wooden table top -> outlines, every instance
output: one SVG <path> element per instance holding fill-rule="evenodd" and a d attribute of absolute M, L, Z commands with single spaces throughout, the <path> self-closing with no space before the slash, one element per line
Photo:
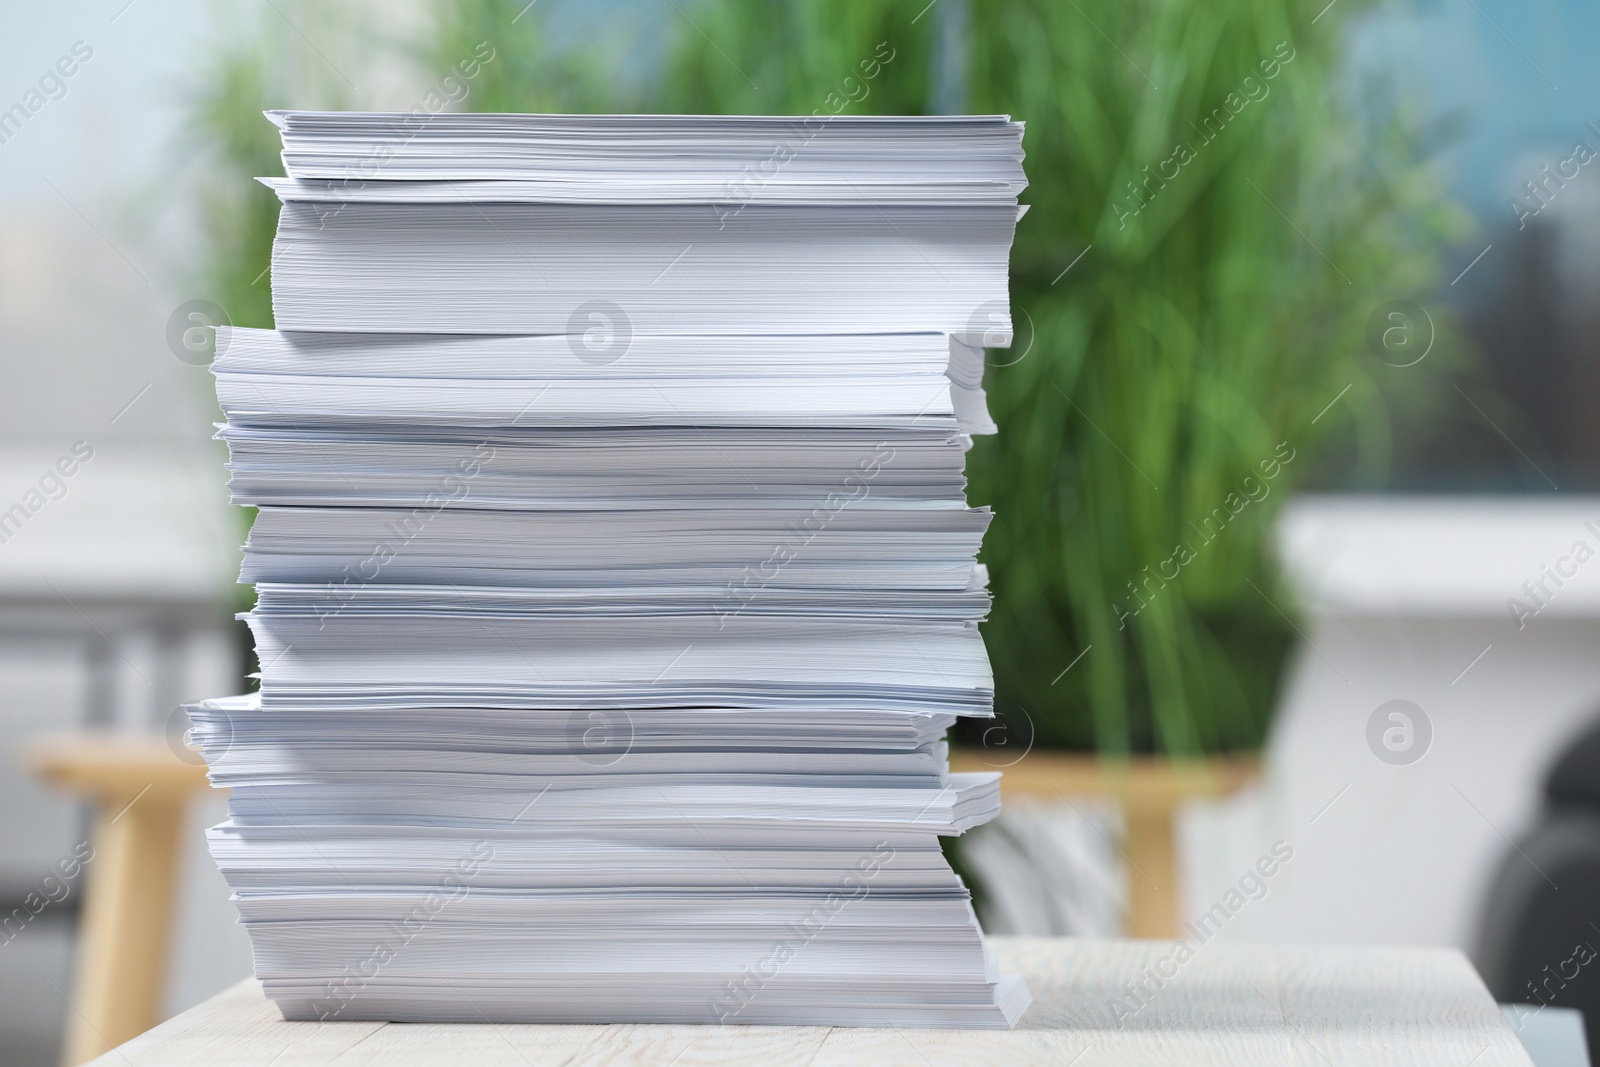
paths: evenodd
<path fill-rule="evenodd" d="M 283 1022 L 253 980 L 246 981 L 93 1061 L 97 1067 L 220 1065 L 255 1067 L 458 1064 L 479 1067 L 544 1067 L 625 1064 L 677 1067 L 747 1063 L 771 1067 L 1002 1065 L 1164 1065 L 1242 1067 L 1261 1065 L 1429 1064 L 1450 1067 L 1531 1067 L 1531 1062 L 1468 960 L 1456 950 L 1306 948 L 1200 945 L 1181 963 L 1172 942 L 993 938 L 1003 969 L 1025 973 L 1035 1001 L 1014 1032 L 618 1024 L 569 1026 Z M 1144 983 L 1143 1008 L 1128 995 L 1124 984 Z"/>

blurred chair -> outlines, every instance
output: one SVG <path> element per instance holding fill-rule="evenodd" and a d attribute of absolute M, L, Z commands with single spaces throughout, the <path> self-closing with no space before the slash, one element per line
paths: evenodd
<path fill-rule="evenodd" d="M 1180 932 L 1181 875 L 1174 823 L 1181 807 L 1197 798 L 1231 795 L 1255 777 L 1258 768 L 1253 758 L 1226 758 L 1186 760 L 1146 757 L 1125 760 L 1105 759 L 1082 753 L 1032 751 L 1020 760 L 993 762 L 993 753 L 953 749 L 950 762 L 954 771 L 1002 771 L 1001 786 L 1003 802 L 1020 800 L 1074 804 L 1081 800 L 1110 801 L 1121 807 L 1126 834 L 1121 842 L 1107 841 L 1126 863 L 1126 935 L 1138 938 L 1176 938 Z"/>
<path fill-rule="evenodd" d="M 92 803 L 94 811 L 90 858 L 85 859 L 87 881 L 67 1030 L 61 1060 L 65 1067 L 75 1067 L 144 1032 L 162 1020 L 162 996 L 165 990 L 179 856 L 179 830 L 189 797 L 209 787 L 204 767 L 179 758 L 163 739 L 86 734 L 37 739 L 24 750 L 31 771 Z"/>
<path fill-rule="evenodd" d="M 1507 1012 L 1514 1026 L 1548 1006 L 1582 1010 L 1589 1047 L 1600 1048 L 1600 724 L 1599 720 L 1580 733 L 1555 762 L 1544 781 L 1544 808 L 1533 828 L 1505 851 L 1486 901 L 1475 960 L 1489 988 L 1500 1001 L 1518 1005 Z"/>

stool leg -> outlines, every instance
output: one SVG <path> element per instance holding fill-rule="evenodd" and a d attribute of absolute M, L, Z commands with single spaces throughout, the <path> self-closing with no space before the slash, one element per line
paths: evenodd
<path fill-rule="evenodd" d="M 67 1036 L 62 1058 L 63 1067 L 75 1067 L 144 1032 L 159 1021 L 170 940 L 178 839 L 183 805 L 169 797 L 147 796 L 99 800 L 93 840 L 94 857 L 85 868 L 86 886 Z"/>
<path fill-rule="evenodd" d="M 1164 807 L 1141 811 L 1136 805 L 1128 814 L 1127 857 L 1131 867 L 1127 874 L 1129 894 L 1128 934 L 1135 938 L 1172 939 L 1179 937 L 1178 868 L 1172 810 Z"/>

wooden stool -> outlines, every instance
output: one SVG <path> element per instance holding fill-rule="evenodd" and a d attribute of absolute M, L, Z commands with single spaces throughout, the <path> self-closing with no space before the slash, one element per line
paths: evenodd
<path fill-rule="evenodd" d="M 1022 798 L 1049 801 L 1087 797 L 1110 798 L 1120 802 L 1126 815 L 1127 839 L 1119 848 L 1127 865 L 1128 904 L 1127 930 L 1130 937 L 1168 939 L 1180 936 L 1179 876 L 1174 821 L 1178 808 L 1189 799 L 1227 795 L 1257 777 L 1258 763 L 1252 758 L 1182 759 L 1143 757 L 1117 761 L 1080 753 L 1033 751 L 1012 765 L 997 764 L 991 755 L 953 748 L 950 762 L 954 771 L 1002 771 L 1002 801 Z"/>
<path fill-rule="evenodd" d="M 61 1059 L 65 1067 L 76 1067 L 160 1023 L 169 951 L 181 822 L 189 795 L 209 787 L 203 766 L 181 760 L 162 739 L 101 734 L 81 734 L 36 739 L 24 747 L 24 760 L 30 772 L 93 803 L 92 858 L 85 866 L 85 891 L 68 1025 Z"/>

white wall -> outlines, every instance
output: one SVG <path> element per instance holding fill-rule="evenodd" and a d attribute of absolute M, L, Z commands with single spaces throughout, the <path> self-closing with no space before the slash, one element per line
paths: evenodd
<path fill-rule="evenodd" d="M 1565 741 L 1600 714 L 1600 557 L 1555 586 L 1538 616 L 1520 628 L 1505 604 L 1512 596 L 1528 602 L 1521 582 L 1554 565 L 1582 538 L 1600 551 L 1600 538 L 1583 525 L 1592 517 L 1600 527 L 1600 500 L 1588 498 L 1412 498 L 1307 500 L 1287 513 L 1282 533 L 1285 561 L 1311 613 L 1280 699 L 1261 787 L 1233 801 L 1191 808 L 1184 827 L 1190 916 L 1208 909 L 1273 840 L 1284 839 L 1296 852 L 1270 883 L 1266 897 L 1245 907 L 1224 931 L 1227 939 L 1473 946 L 1488 878 L 1539 810 L 1541 778 Z M 1379 706 L 1396 699 L 1413 701 L 1432 724 L 1432 742 L 1420 759 L 1402 766 L 1384 762 L 1368 744 L 1368 720 Z"/>

